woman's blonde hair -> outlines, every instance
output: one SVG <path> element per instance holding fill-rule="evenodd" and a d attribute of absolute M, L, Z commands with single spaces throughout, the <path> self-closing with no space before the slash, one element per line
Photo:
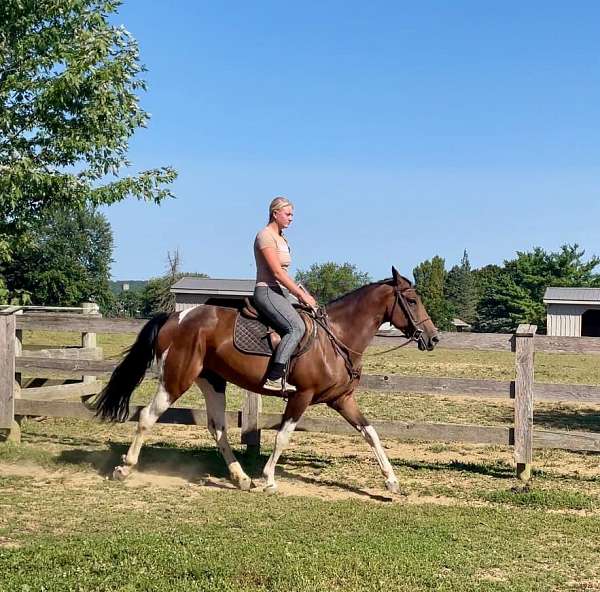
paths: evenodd
<path fill-rule="evenodd" d="M 269 224 L 273 219 L 273 214 L 277 211 L 285 207 L 289 206 L 294 207 L 292 202 L 286 198 L 282 196 L 278 196 L 271 201 L 269 208 Z"/>

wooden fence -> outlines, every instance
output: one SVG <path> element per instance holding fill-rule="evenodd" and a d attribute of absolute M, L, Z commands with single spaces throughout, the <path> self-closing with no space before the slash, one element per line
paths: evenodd
<path fill-rule="evenodd" d="M 506 445 L 513 446 L 518 476 L 523 480 L 529 479 L 534 448 L 548 447 L 600 452 L 600 433 L 533 429 L 533 401 L 571 401 L 581 403 L 600 403 L 600 386 L 536 384 L 534 380 L 534 350 L 545 352 L 600 354 L 600 338 L 551 337 L 536 335 L 536 326 L 521 324 L 515 334 L 444 333 L 438 347 L 452 349 L 511 351 L 515 352 L 515 381 L 504 381 L 440 378 L 388 375 L 366 375 L 361 378 L 360 389 L 392 393 L 405 392 L 466 396 L 480 398 L 514 398 L 514 427 L 432 423 L 412 423 L 393 421 L 372 421 L 382 437 L 406 440 L 434 440 Z M 23 372 L 38 375 L 57 373 L 70 376 L 109 376 L 117 362 L 112 360 L 40 357 L 26 351 L 20 352 L 19 332 L 26 330 L 73 331 L 88 335 L 99 333 L 137 333 L 146 321 L 129 319 L 105 319 L 97 315 L 72 315 L 29 312 L 20 315 L 8 309 L 0 312 L 0 397 L 0 428 L 9 428 L 14 439 L 18 439 L 18 419 L 22 416 L 74 417 L 90 419 L 94 416 L 81 402 L 81 398 L 97 392 L 101 383 L 84 383 L 19 389 L 14 377 Z M 260 445 L 260 430 L 278 428 L 281 418 L 279 414 L 261 413 L 261 396 L 248 392 L 243 408 L 227 414 L 229 424 L 242 428 L 242 442 L 256 450 Z M 304 417 L 297 426 L 299 430 L 337 434 L 353 434 L 353 429 L 341 419 Z M 206 422 L 205 411 L 193 408 L 171 408 L 159 420 L 163 423 L 196 424 Z M 399 342 L 398 337 L 378 337 L 373 340 L 373 345 L 393 346 Z M 137 421 L 141 407 L 132 405 L 130 421 Z"/>

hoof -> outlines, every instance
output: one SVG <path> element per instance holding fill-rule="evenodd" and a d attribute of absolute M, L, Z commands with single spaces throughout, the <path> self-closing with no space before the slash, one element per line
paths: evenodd
<path fill-rule="evenodd" d="M 240 490 L 243 491 L 249 491 L 253 486 L 253 484 L 252 480 L 248 477 L 246 477 L 242 479 L 237 481 L 237 485 Z"/>
<path fill-rule="evenodd" d="M 263 488 L 263 492 L 269 494 L 273 494 L 277 492 L 277 485 L 275 484 L 269 484 L 271 485 L 267 485 Z"/>
<path fill-rule="evenodd" d="M 400 487 L 398 481 L 386 481 L 386 486 L 387 490 L 391 493 L 398 494 L 400 493 Z"/>
<path fill-rule="evenodd" d="M 113 480 L 119 481 L 123 481 L 129 476 L 131 471 L 129 467 L 121 466 L 117 466 L 114 470 L 112 476 Z"/>

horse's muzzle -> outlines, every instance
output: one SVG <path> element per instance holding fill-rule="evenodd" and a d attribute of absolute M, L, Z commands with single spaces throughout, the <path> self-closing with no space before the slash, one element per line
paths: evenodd
<path fill-rule="evenodd" d="M 424 334 L 420 334 L 418 341 L 418 346 L 419 350 L 424 351 L 432 351 L 439 342 L 439 338 L 438 334 L 431 336 L 427 336 Z"/>

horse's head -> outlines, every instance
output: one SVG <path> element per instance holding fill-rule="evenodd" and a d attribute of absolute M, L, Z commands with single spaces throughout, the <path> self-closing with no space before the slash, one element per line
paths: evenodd
<path fill-rule="evenodd" d="M 438 331 L 429 316 L 421 300 L 410 281 L 399 274 L 396 269 L 392 266 L 394 295 L 394 301 L 388 309 L 387 320 L 409 337 L 417 341 L 419 349 L 431 351 L 439 341 Z"/>

